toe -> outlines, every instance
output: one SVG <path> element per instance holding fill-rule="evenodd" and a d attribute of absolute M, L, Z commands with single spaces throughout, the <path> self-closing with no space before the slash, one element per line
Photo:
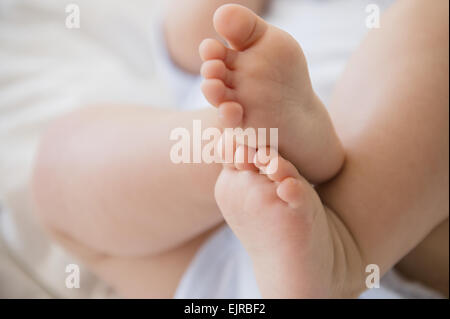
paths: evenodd
<path fill-rule="evenodd" d="M 301 180 L 292 177 L 288 177 L 279 184 L 277 188 L 277 194 L 280 199 L 289 204 L 289 206 L 293 208 L 297 208 L 301 206 L 303 196 L 302 196 L 304 192 L 303 187 Z"/>
<path fill-rule="evenodd" d="M 226 127 L 231 128 L 236 127 L 242 122 L 243 116 L 243 108 L 239 103 L 235 102 L 224 102 L 226 103 L 222 103 L 219 107 L 219 119 L 223 127 Z"/>
<path fill-rule="evenodd" d="M 210 60 L 206 61 L 202 64 L 200 72 L 202 76 L 203 77 L 207 79 L 215 79 L 213 78 L 224 80 L 225 78 L 227 69 L 223 61 L 221 60 Z"/>
<path fill-rule="evenodd" d="M 221 103 L 234 100 L 234 91 L 226 86 L 222 80 L 216 79 L 206 79 L 202 84 L 201 88 L 204 95 L 208 102 L 215 106 L 219 106 Z"/>
<path fill-rule="evenodd" d="M 235 168 L 234 163 L 234 158 L 237 145 L 236 146 L 235 138 L 233 134 L 229 129 L 225 129 L 218 142 L 217 147 L 219 154 L 218 153 L 221 163 L 225 166 L 231 168 Z"/>
<path fill-rule="evenodd" d="M 256 166 L 257 167 L 262 170 L 264 170 L 271 160 L 277 157 L 278 157 L 278 153 L 275 149 L 267 147 L 260 147 L 255 155 L 255 157 L 254 162 Z"/>
<path fill-rule="evenodd" d="M 209 60 L 202 63 L 200 74 L 206 79 L 219 79 L 223 81 L 228 87 L 232 87 L 232 71 L 228 70 L 225 64 L 222 60 Z"/>
<path fill-rule="evenodd" d="M 213 39 L 206 39 L 201 42 L 201 43 L 199 47 L 199 53 L 202 60 L 204 61 L 216 59 L 225 60 L 227 48 L 220 41 Z"/>
<path fill-rule="evenodd" d="M 295 166 L 290 162 L 280 156 L 272 159 L 266 167 L 265 171 L 268 177 L 273 181 L 277 182 L 281 182 L 285 179 L 289 177 L 299 178 L 300 176 Z"/>
<path fill-rule="evenodd" d="M 224 44 L 219 41 L 215 39 L 206 39 L 201 42 L 199 48 L 199 52 L 200 56 L 203 61 L 214 60 L 222 60 L 226 64 L 228 68 L 233 69 L 237 55 L 236 51 L 227 48 Z"/>
<path fill-rule="evenodd" d="M 229 4 L 220 7 L 215 13 L 214 18 L 214 25 L 216 30 L 221 36 L 225 38 L 232 47 L 237 50 L 242 51 L 250 47 L 254 43 L 261 38 L 267 29 L 268 26 L 266 22 L 260 18 L 250 10 L 242 6 L 233 4 Z"/>
<path fill-rule="evenodd" d="M 253 160 L 256 153 L 256 149 L 248 147 L 244 145 L 239 145 L 236 150 L 234 158 L 234 162 L 235 166 L 238 170 L 247 170 L 256 171 L 256 168 L 253 163 Z"/>

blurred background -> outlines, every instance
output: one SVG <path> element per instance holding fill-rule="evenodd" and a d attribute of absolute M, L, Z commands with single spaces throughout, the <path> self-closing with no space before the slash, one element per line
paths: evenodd
<path fill-rule="evenodd" d="M 106 0 L 79 0 L 75 1 L 57 0 L 0 0 L 0 298 L 97 297 L 105 297 L 111 294 L 110 290 L 86 270 L 81 268 L 81 289 L 66 289 L 64 282 L 68 274 L 64 271 L 67 264 L 79 263 L 65 254 L 61 248 L 47 239 L 32 213 L 28 186 L 34 153 L 40 136 L 51 120 L 75 108 L 102 103 L 160 105 L 173 104 L 155 66 L 153 43 L 154 26 L 160 22 L 163 1 L 140 0 L 128 1 Z M 80 9 L 80 28 L 68 28 L 65 21 L 75 22 L 70 16 L 74 11 L 66 11 L 67 6 L 75 2 Z"/>

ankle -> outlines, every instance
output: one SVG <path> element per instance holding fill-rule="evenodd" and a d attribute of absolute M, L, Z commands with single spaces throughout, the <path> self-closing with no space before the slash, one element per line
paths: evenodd
<path fill-rule="evenodd" d="M 287 116 L 291 118 L 290 121 L 296 121 L 296 124 L 291 126 L 298 129 L 285 133 L 281 132 L 279 146 L 280 152 L 287 158 L 291 160 L 304 177 L 312 184 L 320 184 L 331 179 L 338 174 L 344 165 L 345 155 L 342 145 L 337 135 L 330 117 L 325 107 L 321 101 L 311 89 L 311 97 L 306 99 L 301 105 L 297 105 Z"/>
<path fill-rule="evenodd" d="M 366 279 L 365 266 L 363 255 L 357 243 L 346 226 L 335 212 L 325 206 L 328 218 L 330 230 L 332 236 L 334 251 L 334 261 L 332 275 L 334 279 L 332 294 L 332 298 L 358 298 L 367 288 L 365 284 Z"/>

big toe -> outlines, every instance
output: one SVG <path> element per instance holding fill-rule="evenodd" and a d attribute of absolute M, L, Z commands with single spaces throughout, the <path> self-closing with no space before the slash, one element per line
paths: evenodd
<path fill-rule="evenodd" d="M 217 32 L 236 50 L 242 51 L 248 48 L 259 39 L 263 36 L 268 26 L 266 22 L 249 9 L 239 5 L 230 4 L 221 6 L 215 13 L 214 18 L 214 25 Z"/>

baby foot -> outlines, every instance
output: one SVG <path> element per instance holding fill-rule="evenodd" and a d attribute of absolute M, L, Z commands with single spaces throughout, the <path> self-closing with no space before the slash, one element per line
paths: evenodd
<path fill-rule="evenodd" d="M 325 208 L 314 189 L 298 172 L 294 165 L 277 154 L 264 163 L 260 163 L 256 150 L 243 146 L 238 146 L 235 152 L 235 166 L 225 166 L 217 181 L 215 189 L 216 200 L 226 221 L 242 243 L 252 259 L 255 273 L 261 293 L 264 298 L 305 298 L 348 297 L 357 295 L 362 282 L 357 284 L 358 289 L 347 289 L 348 285 L 344 281 L 350 279 L 349 273 L 349 260 L 356 260 L 349 258 L 343 247 L 351 246 L 351 240 L 345 229 L 332 212 Z M 250 163 L 241 161 L 245 157 L 254 158 Z M 274 172 L 267 175 L 260 174 L 257 170 Z"/>
<path fill-rule="evenodd" d="M 340 145 L 328 115 L 323 105 L 313 92 L 304 54 L 297 42 L 287 33 L 267 23 L 247 8 L 237 5 L 224 5 L 217 10 L 214 17 L 215 30 L 230 44 L 230 49 L 217 40 L 207 39 L 200 46 L 200 54 L 203 61 L 201 72 L 205 80 L 202 86 L 202 91 L 210 103 L 218 107 L 220 116 L 225 127 L 233 127 L 237 126 L 257 128 L 278 128 L 279 146 L 280 152 L 294 163 L 308 180 L 314 183 L 323 181 L 335 175 L 342 164 L 343 157 Z"/>

